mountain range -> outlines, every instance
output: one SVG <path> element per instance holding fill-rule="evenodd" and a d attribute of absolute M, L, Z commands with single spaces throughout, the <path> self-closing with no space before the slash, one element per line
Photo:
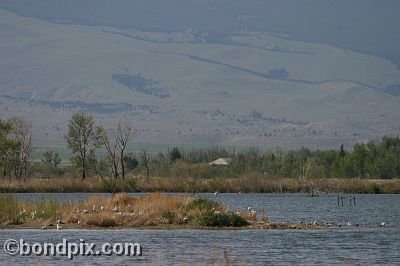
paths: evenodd
<path fill-rule="evenodd" d="M 0 0 L 0 119 L 19 115 L 33 122 L 35 141 L 40 144 L 62 144 L 68 120 L 74 112 L 81 111 L 91 113 L 98 123 L 111 128 L 121 119 L 128 120 L 136 130 L 135 141 L 139 143 L 248 146 L 273 147 L 277 145 L 287 148 L 306 146 L 313 148 L 336 148 L 343 144 L 350 146 L 356 142 L 380 139 L 384 135 L 400 134 L 400 106 L 400 20 L 396 14 L 400 7 L 399 1 L 318 1 L 310 0 L 290 1 L 196 0 L 148 1 L 104 0 L 60 1 Z"/>

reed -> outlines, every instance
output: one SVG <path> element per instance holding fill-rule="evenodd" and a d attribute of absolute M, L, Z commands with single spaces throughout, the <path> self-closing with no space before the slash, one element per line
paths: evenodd
<path fill-rule="evenodd" d="M 296 178 L 286 178 L 270 177 L 254 172 L 239 177 L 231 178 L 215 178 L 209 179 L 205 178 L 185 177 L 151 177 L 148 179 L 144 177 L 133 177 L 122 180 L 105 178 L 103 179 L 93 178 L 89 178 L 83 181 L 78 178 L 69 178 L 65 177 L 41 180 L 39 179 L 29 179 L 26 181 L 12 181 L 4 180 L 0 184 L 0 192 L 62 192 L 107 192 L 111 193 L 124 192 L 187 192 L 191 193 L 212 192 L 234 192 L 263 193 L 310 193 L 315 190 L 324 193 L 400 193 L 400 179 L 384 180 L 375 180 L 355 178 L 340 178 L 322 179 L 310 178 L 306 179 Z"/>
<path fill-rule="evenodd" d="M 0 193 L 0 223 L 20 224 L 21 223 L 21 219 L 19 214 L 20 212 L 20 207 L 19 203 L 13 196 L 8 194 L 2 195 Z"/>

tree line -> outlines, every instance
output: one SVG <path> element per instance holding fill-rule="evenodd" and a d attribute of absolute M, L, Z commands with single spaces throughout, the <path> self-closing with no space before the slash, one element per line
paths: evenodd
<path fill-rule="evenodd" d="M 174 148 L 166 153 L 158 153 L 152 160 L 151 170 L 154 175 L 161 176 L 212 178 L 220 177 L 224 178 L 239 177 L 254 174 L 267 178 L 351 178 L 355 177 L 388 179 L 400 177 L 400 140 L 398 136 L 394 137 L 385 136 L 379 143 L 372 142 L 355 144 L 348 152 L 342 144 L 337 150 L 311 150 L 305 147 L 295 150 L 283 151 L 278 148 L 272 151 L 262 152 L 255 148 L 244 151 L 227 150 L 226 148 L 217 147 L 206 149 L 183 150 Z M 229 166 L 210 166 L 209 162 L 221 157 L 229 159 Z"/>
<path fill-rule="evenodd" d="M 60 167 L 61 159 L 59 154 L 53 151 L 47 151 L 42 154 L 41 162 L 34 163 L 29 161 L 29 157 L 32 147 L 32 127 L 30 123 L 21 118 L 14 118 L 0 122 L 0 167 L 2 176 L 17 179 L 25 178 L 29 175 L 34 175 L 42 173 L 58 176 L 79 174 L 83 180 L 89 176 L 112 177 L 116 179 L 124 179 L 128 174 L 132 176 L 144 176 L 148 179 L 151 176 L 214 178 L 232 178 L 255 174 L 269 178 L 352 178 L 350 177 L 390 179 L 400 176 L 400 140 L 398 136 L 386 136 L 378 143 L 372 142 L 355 144 L 351 150 L 346 150 L 342 144 L 337 150 L 311 150 L 305 147 L 295 150 L 283 151 L 278 148 L 270 151 L 260 151 L 255 148 L 242 151 L 220 147 L 214 147 L 203 149 L 181 149 L 176 147 L 166 152 L 152 154 L 145 150 L 135 153 L 127 151 L 127 146 L 133 139 L 135 131 L 127 121 L 120 120 L 114 128 L 108 129 L 97 125 L 91 115 L 80 112 L 72 115 L 65 138 L 66 145 L 72 152 L 71 167 Z M 229 166 L 209 166 L 210 162 L 220 157 L 229 159 Z M 101 156 L 95 151 L 100 148 L 106 151 L 106 155 Z"/>

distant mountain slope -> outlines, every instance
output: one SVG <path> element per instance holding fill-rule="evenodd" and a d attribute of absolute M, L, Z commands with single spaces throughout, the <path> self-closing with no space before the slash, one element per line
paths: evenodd
<path fill-rule="evenodd" d="M 314 147 L 335 147 L 343 143 L 353 143 L 361 140 L 379 138 L 382 134 L 398 133 L 400 128 L 400 97 L 395 93 L 400 80 L 400 71 L 395 65 L 381 58 L 324 45 L 289 40 L 269 33 L 241 31 L 225 36 L 223 42 L 209 42 L 210 34 L 203 32 L 193 31 L 171 32 L 149 32 L 138 29 L 122 29 L 107 27 L 57 24 L 0 11 L 0 102 L 1 118 L 17 115 L 21 115 L 33 121 L 38 142 L 61 141 L 66 129 L 66 122 L 74 111 L 81 110 L 93 113 L 98 121 L 108 126 L 114 125 L 123 116 L 139 129 L 136 141 L 158 143 L 182 143 L 281 146 L 288 147 L 307 145 Z"/>
<path fill-rule="evenodd" d="M 398 14 L 400 9 L 400 1 L 396 0 L 264 0 L 170 0 L 166 1 L 154 0 L 67 0 L 0 0 L 0 7 L 19 14 L 62 23 L 108 26 L 123 28 L 132 28 L 144 31 L 167 32 L 176 31 L 180 32 L 192 29 L 212 34 L 208 41 L 220 42 L 224 35 L 229 35 L 239 30 L 282 33 L 293 39 L 328 44 L 385 58 L 400 66 L 400 18 Z"/>

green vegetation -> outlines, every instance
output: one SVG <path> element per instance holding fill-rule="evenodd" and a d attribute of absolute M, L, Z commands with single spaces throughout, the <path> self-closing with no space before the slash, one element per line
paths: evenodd
<path fill-rule="evenodd" d="M 7 222 L 13 224 L 20 224 L 21 222 L 21 218 L 19 214 L 20 213 L 19 208 L 19 204 L 17 200 L 11 195 L 7 194 L 0 194 L 0 224 Z"/>
<path fill-rule="evenodd" d="M 88 173 L 88 172 L 95 161 L 95 150 L 99 145 L 99 140 L 98 134 L 94 125 L 94 121 L 92 115 L 87 115 L 83 113 L 75 113 L 72 117 L 68 125 L 68 132 L 65 138 L 68 147 L 74 155 L 71 159 L 76 168 L 80 168 L 81 173 L 81 177 L 84 181 Z"/>
<path fill-rule="evenodd" d="M 29 162 L 31 136 L 30 123 L 20 118 L 14 118 L 0 123 L 0 154 L 2 158 L 0 165 L 2 180 L 0 184 L 0 191 L 39 192 L 59 192 L 98 191 L 114 193 L 119 192 L 149 191 L 188 192 L 304 192 L 311 193 L 315 190 L 328 192 L 341 191 L 372 193 L 399 193 L 398 181 L 382 182 L 373 179 L 388 180 L 400 177 L 400 137 L 385 137 L 378 143 L 372 142 L 356 144 L 351 151 L 347 151 L 342 144 L 337 150 L 311 150 L 304 147 L 297 150 L 284 151 L 277 149 L 270 151 L 260 151 L 254 148 L 246 150 L 230 150 L 220 147 L 204 149 L 181 149 L 175 147 L 165 152 L 151 153 L 144 149 L 137 153 L 129 152 L 127 144 L 131 136 L 132 128 L 127 124 L 120 121 L 113 134 L 96 125 L 92 117 L 81 113 L 76 113 L 71 117 L 66 141 L 73 154 L 72 165 L 62 167 L 60 156 L 57 152 L 50 150 L 44 151 L 40 162 Z M 218 158 L 225 158 L 225 165 L 208 164 Z M 101 144 L 109 151 L 105 154 L 97 153 L 96 150 Z M 76 179 L 79 174 L 82 180 Z M 341 180 L 347 180 L 344 185 Z M 84 181 L 88 176 L 89 182 Z"/>
<path fill-rule="evenodd" d="M 278 149 L 270 152 L 261 152 L 255 149 L 237 152 L 220 148 L 180 151 L 176 148 L 166 154 L 160 153 L 151 160 L 151 171 L 154 176 L 161 176 L 183 178 L 187 177 L 202 178 L 230 178 L 255 175 L 259 178 L 276 178 L 280 177 L 305 179 L 312 178 L 351 178 L 358 177 L 363 179 L 368 178 L 375 178 L 388 179 L 400 177 L 400 137 L 384 137 L 380 143 L 370 142 L 366 144 L 356 144 L 351 151 L 346 151 L 342 145 L 338 150 L 319 150 L 313 151 L 306 148 L 284 152 Z M 220 157 L 231 159 L 228 166 L 209 166 L 208 163 Z M 179 154 L 179 159 L 171 160 L 171 154 Z M 134 170 L 135 174 L 141 174 L 141 167 L 139 163 L 139 168 Z"/>
<path fill-rule="evenodd" d="M 236 214 L 231 213 L 225 214 L 227 213 L 221 213 L 209 212 L 199 217 L 199 223 L 202 225 L 207 226 L 228 227 L 232 226 L 235 227 L 239 227 L 248 225 L 249 223 L 247 220 L 242 217 Z"/>
<path fill-rule="evenodd" d="M 3 177 L 8 175 L 9 179 L 13 177 L 18 180 L 27 177 L 28 161 L 32 143 L 32 128 L 31 123 L 19 117 L 14 117 L 5 121 L 0 120 L 0 169 Z"/>
<path fill-rule="evenodd" d="M 216 208 L 218 204 L 216 202 L 206 199 L 201 198 L 197 198 L 189 203 L 187 207 L 189 209 L 198 209 L 202 211 L 204 210 L 206 211 L 210 211 Z"/>

